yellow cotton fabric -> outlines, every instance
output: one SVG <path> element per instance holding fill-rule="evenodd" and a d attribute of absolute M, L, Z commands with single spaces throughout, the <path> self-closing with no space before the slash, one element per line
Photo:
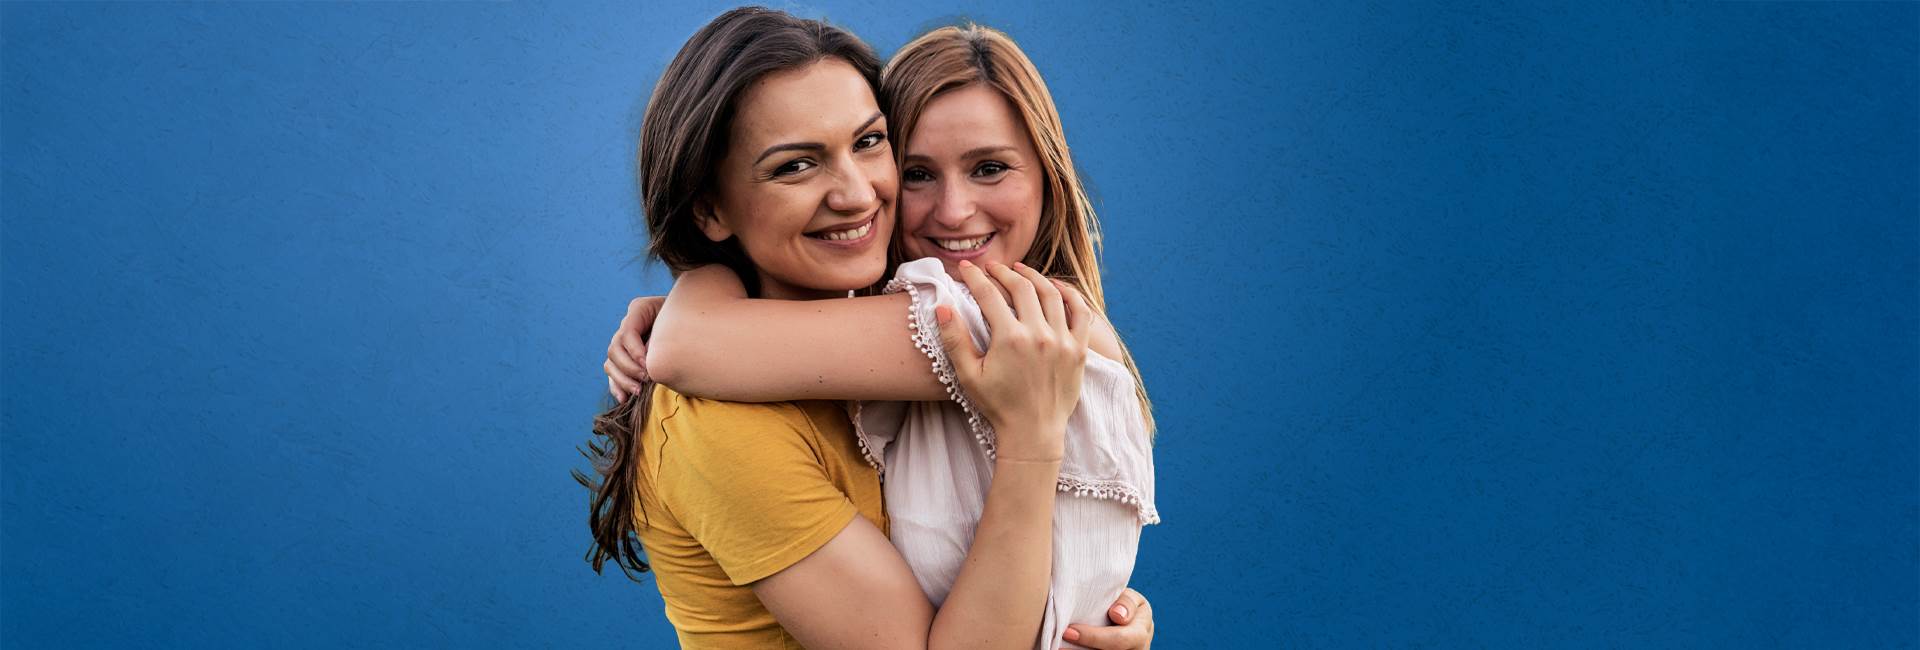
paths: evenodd
<path fill-rule="evenodd" d="M 801 648 L 751 592 L 750 584 L 787 568 L 820 548 L 860 514 L 885 531 L 887 524 L 878 472 L 864 461 L 841 402 L 817 401 L 749 404 L 700 399 L 655 386 L 647 421 L 638 438 L 643 460 L 638 485 L 643 512 L 636 524 L 670 621 L 676 628 L 683 649 Z"/>

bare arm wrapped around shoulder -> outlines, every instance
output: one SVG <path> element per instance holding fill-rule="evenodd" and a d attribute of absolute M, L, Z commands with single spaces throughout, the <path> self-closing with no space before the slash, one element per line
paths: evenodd
<path fill-rule="evenodd" d="M 946 393 L 911 340 L 906 318 L 910 297 L 905 294 L 813 301 L 747 299 L 744 287 L 732 271 L 717 265 L 692 269 L 680 275 L 653 325 L 646 347 L 645 369 L 651 379 L 687 394 L 733 401 L 779 401 L 805 399 L 930 400 L 943 398 Z"/>

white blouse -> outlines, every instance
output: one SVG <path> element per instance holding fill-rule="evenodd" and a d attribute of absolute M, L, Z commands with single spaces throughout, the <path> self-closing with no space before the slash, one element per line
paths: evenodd
<path fill-rule="evenodd" d="M 881 473 L 891 538 L 932 603 L 942 605 L 957 577 L 982 514 L 993 471 L 995 434 L 958 384 L 940 341 L 934 307 L 946 303 L 963 319 L 980 349 L 985 349 L 990 335 L 977 303 L 963 284 L 948 276 L 937 259 L 921 259 L 901 265 L 885 292 L 909 291 L 913 299 L 908 320 L 916 346 L 932 360 L 932 369 L 947 387 L 950 402 L 855 402 L 850 409 L 863 454 Z M 1040 648 L 1054 647 L 1069 623 L 1110 626 L 1105 613 L 1129 582 L 1142 526 L 1160 522 L 1155 506 L 1150 436 L 1136 394 L 1132 375 L 1123 363 L 1089 352 L 1078 405 L 1068 420 L 1053 526 L 1053 571 L 1048 605 L 1039 639 Z"/>

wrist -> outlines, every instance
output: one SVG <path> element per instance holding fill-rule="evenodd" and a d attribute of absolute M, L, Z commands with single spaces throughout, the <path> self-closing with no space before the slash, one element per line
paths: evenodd
<path fill-rule="evenodd" d="M 1064 440 L 1062 436 L 1037 434 L 1029 429 L 996 427 L 997 436 L 996 462 L 1059 465 L 1064 455 Z M 1064 431 L 1064 426 L 1052 430 L 1056 432 Z"/>
<path fill-rule="evenodd" d="M 1025 494 L 1030 498 L 1053 498 L 1062 463 L 1056 460 L 1014 458 L 999 454 L 993 462 L 993 491 Z"/>
<path fill-rule="evenodd" d="M 1058 467 L 1062 462 L 1061 455 L 1043 456 L 1031 456 L 1011 454 L 1004 452 L 996 453 L 994 461 L 997 465 L 1016 465 L 1042 467 L 1051 467 L 1057 471 Z"/>

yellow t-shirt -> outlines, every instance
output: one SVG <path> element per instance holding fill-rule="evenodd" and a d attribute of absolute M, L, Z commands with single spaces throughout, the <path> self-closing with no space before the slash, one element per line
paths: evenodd
<path fill-rule="evenodd" d="M 823 546 L 859 514 L 887 530 L 878 473 L 863 460 L 846 414 L 840 402 L 814 401 L 752 404 L 715 401 L 681 395 L 663 386 L 654 387 L 647 422 L 640 433 L 642 518 L 635 523 L 665 605 L 666 616 L 676 629 L 683 649 L 801 648 L 754 595 L 748 585 L 787 568 Z"/>

